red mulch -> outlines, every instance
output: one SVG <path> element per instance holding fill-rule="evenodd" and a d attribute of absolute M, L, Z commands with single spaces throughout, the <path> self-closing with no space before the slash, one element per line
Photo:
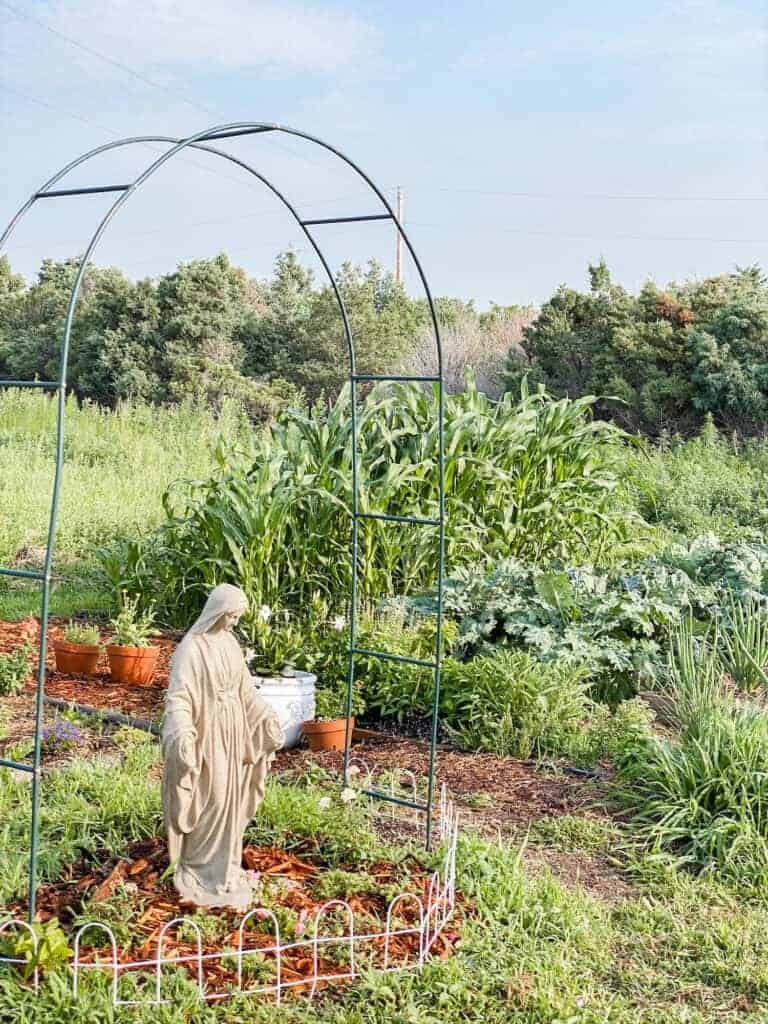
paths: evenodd
<path fill-rule="evenodd" d="M 82 921 L 121 886 L 128 883 L 137 912 L 130 925 L 131 946 L 118 949 L 118 961 L 125 964 L 155 958 L 162 925 L 194 909 L 180 900 L 171 880 L 162 877 L 169 865 L 165 841 L 158 838 L 133 843 L 126 857 L 95 865 L 81 861 L 70 868 L 61 880 L 40 887 L 38 894 L 38 919 L 45 921 L 55 916 L 67 931 L 73 932 L 78 915 Z M 327 900 L 313 891 L 313 883 L 323 875 L 323 866 L 277 848 L 248 846 L 243 851 L 243 866 L 260 874 L 262 880 L 281 879 L 280 888 L 270 888 L 267 904 L 279 913 L 280 906 L 296 913 L 303 924 L 302 938 L 312 936 L 314 916 Z M 218 953 L 226 946 L 237 950 L 239 940 L 238 929 L 243 913 L 225 908 L 205 910 L 205 915 L 218 917 L 223 937 L 202 942 L 202 955 Z M 311 945 L 306 944 L 281 955 L 282 981 L 296 981 L 296 992 L 308 987 L 313 969 Z M 355 914 L 373 919 L 369 931 L 384 930 L 388 903 L 383 894 L 352 894 L 346 899 Z M 223 991 L 237 983 L 236 968 L 217 959 L 203 962 L 207 991 Z M 390 939 L 391 964 L 414 963 L 418 955 L 418 935 L 399 935 Z M 260 922 L 256 914 L 247 933 L 243 948 L 267 948 L 274 944 L 274 933 L 268 921 Z M 170 929 L 163 943 L 164 957 L 197 956 L 196 942 L 178 938 L 175 929 Z M 365 875 L 381 885 L 396 883 L 402 887 L 402 869 L 384 862 L 372 865 Z M 406 888 L 426 902 L 431 874 L 413 860 Z M 434 956 L 448 958 L 458 937 L 453 927 L 438 938 L 432 950 Z M 105 933 L 93 932 L 89 936 L 105 943 L 98 949 L 83 948 L 81 960 L 94 963 L 108 952 Z M 411 927 L 419 923 L 415 906 L 404 900 L 397 915 Z M 319 959 L 320 974 L 335 974 L 340 968 L 327 958 Z M 23 916 L 25 905 L 21 901 L 9 908 L 12 914 Z M 196 961 L 183 965 L 194 976 L 197 966 Z M 383 951 L 383 940 L 372 940 L 370 946 Z M 281 935 L 283 944 L 294 938 Z M 274 954 L 265 953 L 265 958 L 274 960 Z M 464 906 L 464 900 L 458 896 L 459 907 Z"/>

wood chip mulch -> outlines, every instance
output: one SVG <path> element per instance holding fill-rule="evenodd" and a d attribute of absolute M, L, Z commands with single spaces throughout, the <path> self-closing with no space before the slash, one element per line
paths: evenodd
<path fill-rule="evenodd" d="M 125 964 L 154 959 L 162 926 L 177 917 L 189 916 L 195 908 L 181 901 L 169 878 L 164 877 L 169 865 L 165 840 L 155 838 L 133 843 L 124 857 L 95 864 L 81 861 L 72 866 L 58 882 L 41 886 L 38 893 L 38 918 L 43 921 L 56 917 L 69 934 L 92 916 L 109 923 L 111 918 L 109 901 L 117 895 L 129 893 L 133 911 L 129 926 L 131 944 L 118 950 L 118 961 Z M 282 943 L 311 938 L 315 914 L 328 899 L 314 890 L 327 867 L 278 848 L 247 846 L 243 853 L 243 867 L 256 872 L 269 893 L 264 902 L 280 917 L 282 907 L 299 923 L 295 939 L 283 931 Z M 413 860 L 405 884 L 401 867 L 382 862 L 366 868 L 366 876 L 380 886 L 397 884 L 421 897 L 426 904 L 430 873 Z M 346 898 L 355 915 L 357 934 L 384 931 L 388 902 L 382 892 L 349 893 Z M 226 908 L 205 910 L 206 921 L 217 920 L 216 938 L 203 936 L 202 954 L 215 954 L 225 948 L 238 949 L 238 930 L 243 914 Z M 281 954 L 282 980 L 296 982 L 291 991 L 305 990 L 311 983 L 313 968 L 311 945 L 305 944 Z M 205 984 L 209 992 L 225 991 L 238 982 L 235 961 L 203 960 Z M 192 957 L 196 960 L 183 965 L 192 976 L 196 973 L 197 942 L 190 934 L 179 936 L 174 928 L 167 931 L 163 944 L 164 957 Z M 457 930 L 467 909 L 466 900 L 457 894 L 458 910 L 450 926 L 437 939 L 431 955 L 444 959 L 451 955 L 459 938 Z M 419 954 L 417 935 L 392 936 L 389 948 L 391 965 L 414 963 Z M 244 949 L 268 948 L 275 943 L 271 924 L 254 916 L 246 933 Z M 102 962 L 110 954 L 105 932 L 93 931 L 90 937 L 100 943 L 97 948 L 83 948 L 82 962 Z M 397 912 L 401 929 L 418 925 L 416 907 L 404 900 Z M 327 953 L 319 959 L 320 974 L 334 974 L 344 971 Z M 370 940 L 370 949 L 380 957 L 383 952 L 383 940 Z M 23 900 L 9 908 L 12 915 L 22 917 L 25 911 Z M 265 961 L 274 968 L 274 953 L 264 953 Z M 321 925 L 320 934 L 347 934 L 345 929 L 333 933 Z"/>

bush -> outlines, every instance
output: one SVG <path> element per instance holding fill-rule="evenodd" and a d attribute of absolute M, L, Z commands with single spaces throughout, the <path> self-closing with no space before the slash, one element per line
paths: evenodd
<path fill-rule="evenodd" d="M 573 665 L 555 661 L 545 665 L 523 652 L 501 651 L 494 655 L 477 657 L 466 663 L 447 658 L 442 671 L 441 715 L 450 737 L 462 748 L 524 757 L 563 753 L 569 746 L 578 732 L 589 706 L 585 670 Z"/>
<path fill-rule="evenodd" d="M 553 564 L 546 570 L 511 559 L 501 561 L 490 574 L 481 568 L 456 572 L 446 588 L 445 609 L 459 624 L 458 651 L 464 656 L 485 653 L 500 645 L 528 650 L 542 660 L 569 659 L 588 668 L 594 697 L 614 704 L 635 694 L 639 684 L 656 687 L 666 678 L 670 634 L 689 615 L 702 632 L 715 621 L 720 628 L 724 656 L 730 649 L 732 669 L 753 688 L 760 676 L 749 658 L 762 658 L 765 642 L 763 620 L 768 590 L 768 546 L 741 542 L 723 544 L 710 534 L 685 545 L 673 545 L 660 555 L 645 558 L 631 570 L 605 571 L 588 564 L 577 567 Z M 418 605 L 433 608 L 434 600 L 423 600 Z"/>

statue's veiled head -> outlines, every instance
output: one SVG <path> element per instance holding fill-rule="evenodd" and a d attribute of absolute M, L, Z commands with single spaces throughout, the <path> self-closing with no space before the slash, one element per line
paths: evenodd
<path fill-rule="evenodd" d="M 224 629 L 231 629 L 248 609 L 248 602 L 245 593 L 239 588 L 233 585 L 224 583 L 219 585 L 211 592 L 199 617 L 191 628 L 190 632 L 200 634 L 215 632 Z"/>

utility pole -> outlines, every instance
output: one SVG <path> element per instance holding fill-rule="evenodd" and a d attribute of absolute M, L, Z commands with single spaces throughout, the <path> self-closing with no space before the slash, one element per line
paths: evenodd
<path fill-rule="evenodd" d="M 398 284 L 402 285 L 403 281 L 402 264 L 402 249 L 403 243 L 400 231 L 396 229 L 396 252 L 395 279 Z M 401 186 L 398 185 L 396 199 L 396 214 L 398 223 L 402 225 L 403 213 L 403 191 Z"/>

